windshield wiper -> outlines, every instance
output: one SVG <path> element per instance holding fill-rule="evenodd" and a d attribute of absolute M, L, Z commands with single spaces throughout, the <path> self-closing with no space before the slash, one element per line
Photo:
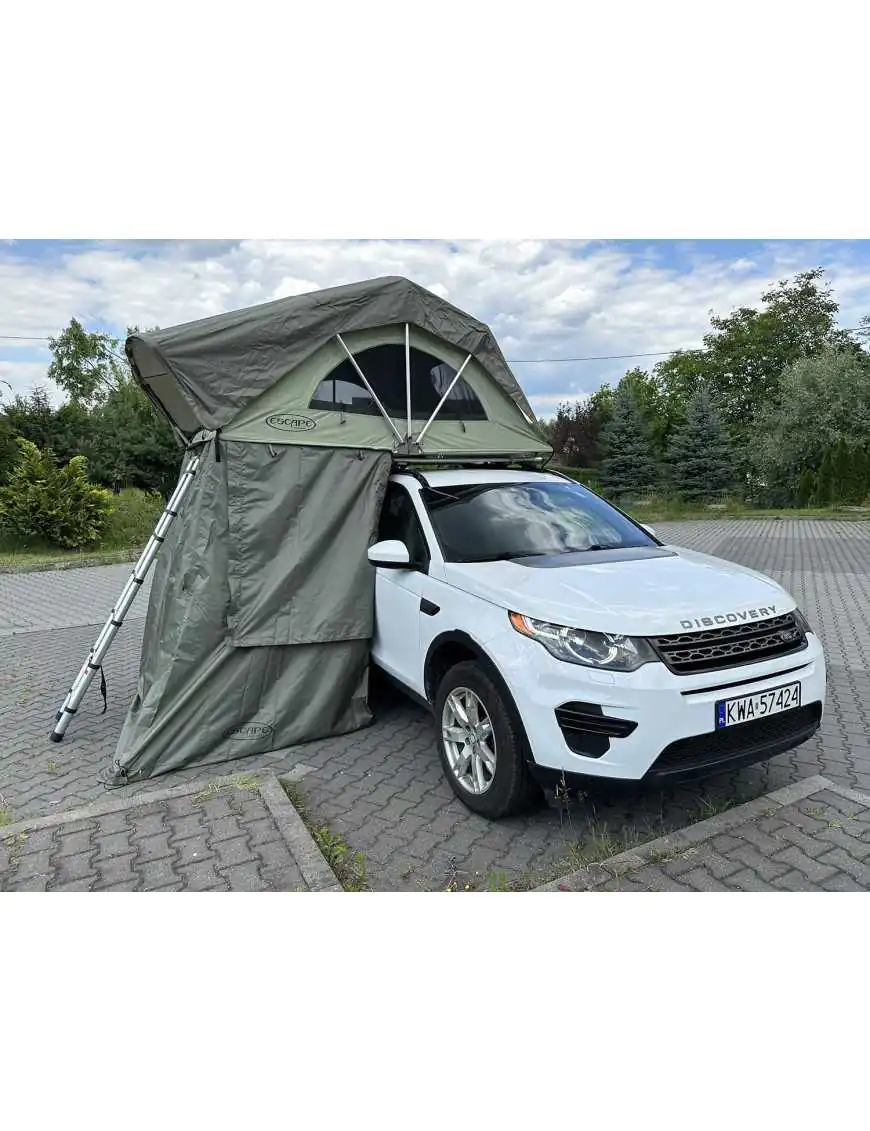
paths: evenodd
<path fill-rule="evenodd" d="M 620 547 L 593 544 L 585 547 L 569 547 L 561 549 L 517 551 L 513 552 L 508 551 L 482 558 L 467 559 L 468 564 L 488 562 L 504 561 L 532 557 L 545 557 L 560 556 L 566 554 L 613 550 Z"/>
<path fill-rule="evenodd" d="M 515 552 L 506 552 L 489 556 L 467 560 L 467 564 L 487 563 L 501 561 L 508 561 L 520 558 L 546 556 L 542 551 L 517 551 Z"/>

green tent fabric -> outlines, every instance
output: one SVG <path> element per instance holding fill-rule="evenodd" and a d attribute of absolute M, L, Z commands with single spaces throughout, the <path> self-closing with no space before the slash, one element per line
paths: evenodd
<path fill-rule="evenodd" d="M 401 277 L 386 277 L 282 299 L 244 310 L 227 313 L 151 333 L 133 334 L 127 341 L 127 354 L 141 379 L 185 435 L 223 428 L 251 401 L 269 389 L 336 335 L 409 324 L 476 359 L 492 380 L 530 421 L 535 421 L 533 413 L 488 327 L 421 286 Z"/>
<path fill-rule="evenodd" d="M 369 649 L 374 617 L 374 573 L 365 553 L 374 540 L 388 477 L 396 459 L 432 461 L 546 459 L 551 454 L 530 408 L 488 328 L 407 279 L 388 278 L 318 292 L 127 339 L 127 349 L 135 376 L 200 460 L 195 479 L 157 559 L 144 635 L 137 688 L 117 745 L 110 782 L 120 784 L 192 765 L 220 762 L 358 729 L 372 721 L 367 702 Z"/>

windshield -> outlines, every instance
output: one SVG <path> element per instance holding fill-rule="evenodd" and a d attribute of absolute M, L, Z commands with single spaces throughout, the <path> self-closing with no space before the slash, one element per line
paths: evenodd
<path fill-rule="evenodd" d="M 533 556 L 650 546 L 657 544 L 652 538 L 600 498 L 574 483 L 542 481 L 426 488 L 421 493 L 446 560 L 456 562 L 483 562 Z"/>

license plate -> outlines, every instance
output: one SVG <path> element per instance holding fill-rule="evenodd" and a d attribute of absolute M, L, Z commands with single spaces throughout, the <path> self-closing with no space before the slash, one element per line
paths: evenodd
<path fill-rule="evenodd" d="M 801 700 L 801 684 L 797 682 L 792 684 L 753 694 L 716 702 L 716 729 L 742 724 L 799 707 Z"/>

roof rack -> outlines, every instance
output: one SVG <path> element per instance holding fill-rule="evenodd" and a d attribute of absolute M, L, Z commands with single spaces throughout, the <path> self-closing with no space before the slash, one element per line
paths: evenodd
<path fill-rule="evenodd" d="M 539 469 L 546 464 L 551 457 L 538 455 L 534 453 L 520 453 L 516 455 L 496 454 L 473 457 L 455 457 L 393 455 L 393 466 L 411 474 L 411 468 L 421 466 L 425 469 L 432 470 L 444 468 L 483 467 L 498 467 L 502 468 L 517 467 L 524 469 Z"/>
<path fill-rule="evenodd" d="M 543 471 L 550 457 L 526 453 L 522 453 L 518 456 L 489 456 L 458 458 L 445 458 L 393 456 L 393 469 L 398 473 L 406 474 L 414 478 L 424 486 L 430 486 L 423 472 L 435 470 L 446 470 L 479 469 Z M 556 471 L 548 472 L 570 481 L 570 477 Z"/>

